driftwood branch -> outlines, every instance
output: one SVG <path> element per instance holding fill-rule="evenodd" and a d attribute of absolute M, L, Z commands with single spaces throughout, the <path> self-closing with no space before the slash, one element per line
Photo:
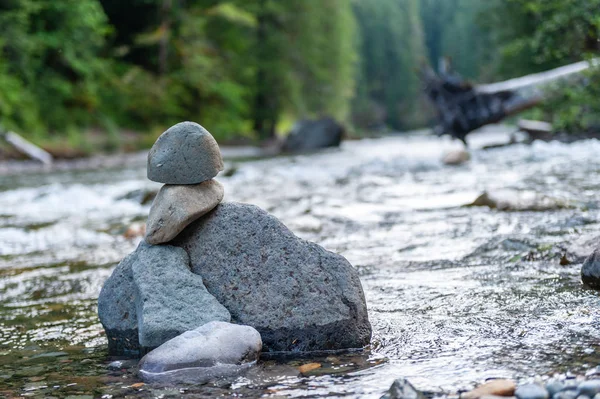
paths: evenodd
<path fill-rule="evenodd" d="M 472 85 L 453 72 L 446 66 L 439 75 L 434 72 L 429 68 L 422 71 L 422 78 L 425 83 L 425 91 L 438 113 L 439 125 L 435 128 L 438 134 L 448 134 L 466 143 L 466 137 L 471 131 L 488 124 L 496 123 L 509 116 L 516 114 L 532 107 L 544 100 L 548 93 L 547 88 L 551 83 L 561 83 L 568 80 L 577 78 L 585 71 L 594 66 L 600 65 L 600 60 L 584 61 L 558 68 L 548 71 L 490 84 L 478 85 Z"/>
<path fill-rule="evenodd" d="M 46 165 L 52 164 L 53 160 L 52 155 L 35 145 L 25 139 L 21 136 L 13 132 L 4 132 L 0 131 L 0 139 L 3 140 L 20 153 L 21 153 L 32 159 L 40 162 Z"/>

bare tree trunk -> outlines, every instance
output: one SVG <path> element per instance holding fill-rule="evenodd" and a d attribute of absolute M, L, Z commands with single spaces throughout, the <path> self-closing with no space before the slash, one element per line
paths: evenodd
<path fill-rule="evenodd" d="M 168 66 L 168 48 L 171 25 L 171 20 L 172 0 L 163 0 L 161 11 L 161 16 L 162 22 L 160 27 L 162 34 L 159 44 L 159 54 L 158 58 L 159 68 L 159 74 L 162 75 L 166 74 Z"/>

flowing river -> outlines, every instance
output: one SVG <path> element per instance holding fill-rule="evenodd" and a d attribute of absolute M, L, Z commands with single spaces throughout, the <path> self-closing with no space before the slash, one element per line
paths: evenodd
<path fill-rule="evenodd" d="M 363 352 L 304 359 L 265 359 L 241 377 L 195 386 L 155 386 L 141 384 L 134 367 L 106 368 L 115 358 L 108 357 L 106 339 L 97 317 L 96 302 L 101 286 L 118 262 L 135 248 L 140 239 L 124 233 L 145 222 L 150 205 L 139 203 L 143 194 L 161 186 L 146 179 L 143 158 L 124 167 L 87 171 L 4 173 L 0 178 L 0 397 L 143 398 L 158 397 L 324 397 L 379 398 L 397 377 L 407 377 L 417 388 L 437 394 L 452 393 L 493 377 L 525 378 L 569 371 L 577 373 L 600 364 L 599 293 L 583 288 L 579 275 L 582 258 L 571 255 L 571 251 L 587 253 L 600 236 L 600 141 L 588 140 L 570 144 L 538 143 L 483 150 L 483 143 L 507 139 L 508 129 L 499 128 L 473 135 L 470 163 L 456 167 L 444 166 L 440 160 L 445 152 L 461 147 L 449 140 L 418 134 L 345 142 L 341 149 L 307 155 L 240 161 L 225 160 L 230 173 L 216 177 L 225 187 L 225 200 L 253 203 L 276 215 L 296 234 L 345 256 L 360 272 L 373 328 L 372 346 Z M 545 206 L 503 211 L 486 207 L 464 207 L 485 191 L 492 193 L 501 190 L 540 199 Z M 297 367 L 307 363 L 319 363 L 321 367 L 302 374 Z"/>

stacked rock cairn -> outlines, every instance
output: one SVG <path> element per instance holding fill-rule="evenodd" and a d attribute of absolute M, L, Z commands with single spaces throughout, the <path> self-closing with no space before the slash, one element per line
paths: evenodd
<path fill-rule="evenodd" d="M 357 272 L 343 257 L 297 237 L 278 220 L 258 207 L 246 204 L 221 202 L 224 195 L 223 186 L 213 178 L 224 168 L 218 145 L 210 133 L 200 125 L 192 122 L 182 122 L 170 128 L 161 135 L 149 152 L 147 172 L 149 180 L 164 183 L 150 209 L 145 238 L 134 252 L 123 259 L 103 286 L 98 302 L 99 318 L 106 332 L 110 354 L 137 357 L 147 354 L 140 363 L 140 370 L 151 376 L 197 364 L 215 364 L 236 367 L 256 361 L 261 351 L 276 352 L 299 352 L 361 348 L 369 343 L 371 334 L 363 291 Z"/>

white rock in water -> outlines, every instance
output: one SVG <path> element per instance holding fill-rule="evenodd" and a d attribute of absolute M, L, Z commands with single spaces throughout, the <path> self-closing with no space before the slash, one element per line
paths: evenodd
<path fill-rule="evenodd" d="M 456 150 L 448 153 L 444 156 L 442 161 L 446 165 L 450 165 L 454 166 L 456 165 L 460 165 L 469 161 L 470 159 L 470 155 L 468 151 L 464 150 Z"/>
<path fill-rule="evenodd" d="M 253 365 L 258 360 L 262 347 L 262 341 L 259 333 L 252 327 L 217 321 L 213 321 L 171 339 L 142 358 L 139 365 L 139 375 L 145 382 L 165 382 L 202 383 L 214 378 L 231 376 L 237 374 Z"/>

